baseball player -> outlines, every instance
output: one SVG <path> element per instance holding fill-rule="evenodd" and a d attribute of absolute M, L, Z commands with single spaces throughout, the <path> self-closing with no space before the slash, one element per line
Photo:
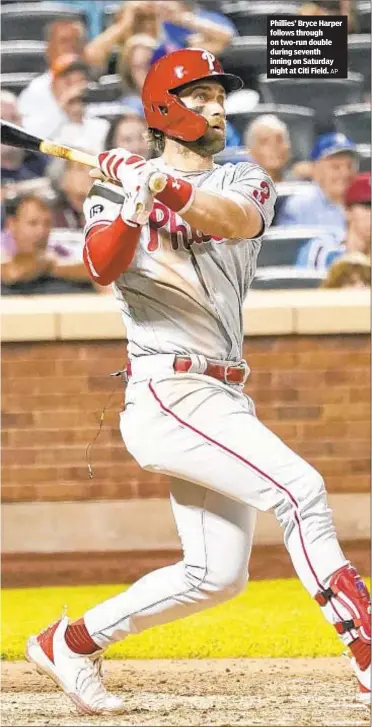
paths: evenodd
<path fill-rule="evenodd" d="M 82 712 L 90 714 L 120 713 L 126 709 L 121 699 L 106 692 L 99 671 L 102 653 L 109 645 L 151 627 L 196 613 L 233 597 L 246 587 L 256 511 L 273 509 L 283 529 L 285 543 L 299 578 L 347 647 L 363 701 L 370 701 L 370 604 L 368 590 L 339 547 L 321 475 L 257 420 L 252 400 L 242 390 L 250 371 L 242 356 L 243 326 L 242 306 L 254 274 L 262 237 L 272 221 L 276 193 L 272 181 L 258 165 L 247 163 L 216 165 L 212 158 L 225 144 L 225 94 L 242 86 L 241 78 L 224 72 L 216 57 L 202 49 L 182 49 L 169 54 L 150 67 L 143 89 L 143 103 L 152 149 L 158 156 L 149 161 L 118 148 L 100 154 L 96 179 L 85 202 L 86 232 L 84 259 L 94 282 L 113 286 L 127 332 L 129 361 L 125 411 L 121 415 L 120 427 L 125 446 L 144 470 L 169 474 L 171 503 L 184 557 L 179 563 L 148 573 L 124 592 L 92 608 L 73 624 L 65 616 L 27 643 L 27 658 L 59 685 Z"/>

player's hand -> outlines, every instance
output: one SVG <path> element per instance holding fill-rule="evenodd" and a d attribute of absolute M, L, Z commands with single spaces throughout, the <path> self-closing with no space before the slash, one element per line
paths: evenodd
<path fill-rule="evenodd" d="M 118 148 L 102 153 L 98 156 L 99 167 L 104 176 L 110 179 L 120 182 L 123 188 L 125 197 L 121 213 L 122 217 L 126 222 L 130 222 L 141 225 L 146 224 L 153 208 L 154 198 L 149 186 L 149 181 L 150 177 L 153 172 L 152 168 L 147 166 L 146 161 L 143 156 L 135 155 L 122 148 Z"/>

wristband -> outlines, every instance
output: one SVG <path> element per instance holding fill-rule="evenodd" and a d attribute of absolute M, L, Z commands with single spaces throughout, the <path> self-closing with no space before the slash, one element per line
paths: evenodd
<path fill-rule="evenodd" d="M 167 182 L 163 190 L 159 193 L 155 195 L 156 199 L 160 201 L 170 209 L 175 212 L 182 214 L 188 211 L 192 204 L 194 199 L 195 193 L 194 187 L 187 181 L 179 178 L 175 178 L 171 175 L 167 175 Z"/>

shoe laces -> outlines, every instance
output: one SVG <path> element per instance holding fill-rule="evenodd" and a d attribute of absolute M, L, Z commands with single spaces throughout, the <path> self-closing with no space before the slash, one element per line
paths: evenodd
<path fill-rule="evenodd" d="M 108 694 L 102 682 L 103 673 L 102 660 L 102 652 L 101 650 L 91 656 L 82 657 L 84 661 L 78 676 L 76 684 L 81 692 L 87 687 L 89 687 L 90 693 L 90 699 L 96 700 L 105 699 Z"/>

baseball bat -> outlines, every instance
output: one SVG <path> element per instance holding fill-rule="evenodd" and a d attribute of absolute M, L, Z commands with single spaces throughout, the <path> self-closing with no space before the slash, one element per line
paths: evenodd
<path fill-rule="evenodd" d="M 94 155 L 61 145 L 57 143 L 41 138 L 29 133 L 21 127 L 11 123 L 0 120 L 1 128 L 1 143 L 5 145 L 22 148 L 26 150 L 40 152 L 67 160 L 77 162 L 92 168 L 99 168 L 98 160 Z M 164 174 L 160 172 L 154 172 L 149 179 L 149 186 L 151 191 L 155 194 L 163 190 L 166 183 L 166 178 Z M 112 179 L 111 182 L 118 184 L 117 180 Z"/>

